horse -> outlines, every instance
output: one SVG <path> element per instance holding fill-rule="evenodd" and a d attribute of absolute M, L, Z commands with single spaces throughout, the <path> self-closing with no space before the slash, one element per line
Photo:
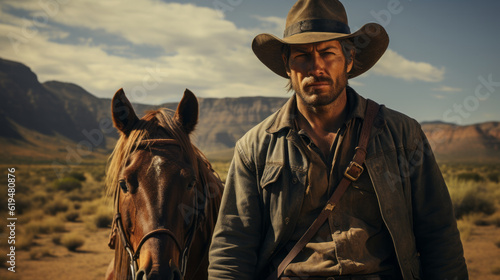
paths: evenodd
<path fill-rule="evenodd" d="M 198 148 L 191 143 L 189 137 L 198 122 L 198 102 L 192 91 L 186 90 L 173 116 L 167 109 L 149 111 L 139 120 L 122 88 L 115 93 L 112 101 L 111 110 L 113 123 L 119 132 L 120 136 L 108 161 L 106 179 L 106 194 L 114 200 L 114 215 L 108 247 L 115 250 L 115 255 L 108 268 L 106 279 L 124 279 L 143 280 L 166 279 L 170 280 L 195 279 L 208 279 L 208 252 L 219 209 L 223 188 L 223 184 L 207 159 Z"/>

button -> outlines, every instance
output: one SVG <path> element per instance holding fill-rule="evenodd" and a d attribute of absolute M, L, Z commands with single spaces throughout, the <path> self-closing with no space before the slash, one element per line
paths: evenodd
<path fill-rule="evenodd" d="M 286 217 L 285 220 L 285 224 L 288 225 L 290 220 L 289 217 Z"/>
<path fill-rule="evenodd" d="M 295 176 L 292 180 L 293 185 L 294 184 L 297 184 L 298 180 Z"/>

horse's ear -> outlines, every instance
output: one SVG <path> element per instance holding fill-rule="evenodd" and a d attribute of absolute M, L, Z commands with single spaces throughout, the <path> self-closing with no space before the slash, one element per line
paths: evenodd
<path fill-rule="evenodd" d="M 190 90 L 186 89 L 184 93 L 183 97 L 178 106 L 175 114 L 175 118 L 180 122 L 184 130 L 187 134 L 191 133 L 194 129 L 197 123 L 198 119 L 198 102 L 195 96 Z"/>
<path fill-rule="evenodd" d="M 130 135 L 129 134 L 136 123 L 139 120 L 130 102 L 127 98 L 123 90 L 124 89 L 119 89 L 115 94 L 112 100 L 111 109 L 114 126 L 120 131 L 126 135 Z"/>

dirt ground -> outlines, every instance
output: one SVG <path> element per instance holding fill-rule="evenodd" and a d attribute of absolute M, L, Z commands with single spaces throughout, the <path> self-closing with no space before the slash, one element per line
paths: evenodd
<path fill-rule="evenodd" d="M 78 252 L 70 252 L 65 247 L 53 245 L 52 241 L 50 236 L 39 238 L 35 242 L 40 246 L 53 246 L 51 250 L 52 256 L 42 258 L 38 260 L 31 260 L 29 252 L 23 251 L 17 252 L 16 273 L 11 273 L 3 266 L 0 271 L 0 279 L 5 280 L 17 279 L 30 280 L 61 279 L 80 280 L 103 279 L 108 265 L 114 252 L 107 248 L 109 230 L 101 229 L 92 234 L 85 230 L 83 223 L 67 223 L 67 228 L 71 231 L 82 232 L 86 239 L 84 246 L 80 248 Z M 493 226 L 475 227 L 471 237 L 464 243 L 465 255 L 471 280 L 500 280 L 500 249 L 496 244 L 500 239 L 500 228 Z M 492 273 L 496 268 L 497 274 Z"/>
<path fill-rule="evenodd" d="M 85 238 L 85 244 L 75 252 L 71 252 L 63 246 L 54 245 L 50 236 L 39 238 L 36 239 L 36 244 L 43 247 L 52 246 L 51 251 L 52 256 L 42 258 L 38 260 L 30 260 L 30 252 L 24 251 L 16 252 L 17 257 L 16 264 L 16 273 L 9 272 L 6 268 L 2 267 L 0 274 L 0 279 L 5 280 L 15 279 L 30 280 L 60 279 L 79 280 L 104 279 L 104 277 L 107 267 L 113 256 L 113 251 L 109 249 L 107 245 L 109 234 L 109 229 L 100 229 L 93 233 L 88 232 L 85 228 L 84 223 L 67 223 L 66 228 L 72 232 L 81 232 Z"/>
<path fill-rule="evenodd" d="M 499 246 L 500 238 L 500 228 L 495 226 L 483 226 L 479 227 L 475 227 L 473 233 L 468 241 L 464 242 L 464 250 L 470 277 L 471 280 L 500 280 L 500 250 Z"/>

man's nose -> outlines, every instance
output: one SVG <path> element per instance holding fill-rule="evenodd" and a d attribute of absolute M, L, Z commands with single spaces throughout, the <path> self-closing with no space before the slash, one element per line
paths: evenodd
<path fill-rule="evenodd" d="M 310 75 L 317 76 L 321 76 L 323 75 L 325 71 L 324 72 L 325 67 L 325 63 L 323 59 L 319 53 L 315 52 L 310 56 L 309 70 L 308 73 Z"/>

